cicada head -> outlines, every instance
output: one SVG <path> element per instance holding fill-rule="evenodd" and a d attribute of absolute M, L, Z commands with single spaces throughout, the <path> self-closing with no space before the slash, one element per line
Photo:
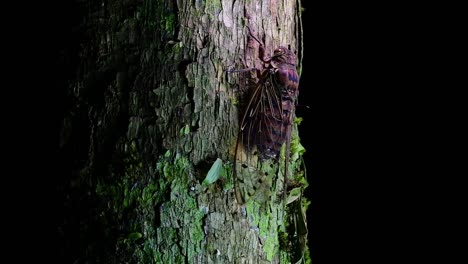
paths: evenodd
<path fill-rule="evenodd" d="M 274 50 L 274 53 L 272 57 L 272 64 L 274 67 L 278 67 L 282 64 L 287 64 L 291 66 L 296 66 L 296 55 L 290 50 L 287 47 L 281 46 Z"/>

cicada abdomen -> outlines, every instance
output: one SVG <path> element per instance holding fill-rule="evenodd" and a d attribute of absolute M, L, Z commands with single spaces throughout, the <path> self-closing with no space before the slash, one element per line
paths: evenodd
<path fill-rule="evenodd" d="M 238 202 L 242 204 L 245 200 L 244 196 L 251 196 L 262 182 L 271 185 L 273 179 L 268 175 L 260 175 L 258 167 L 258 160 L 267 161 L 261 163 L 270 164 L 277 161 L 282 147 L 286 143 L 285 156 L 284 185 L 286 190 L 287 178 L 287 167 L 289 159 L 291 132 L 298 92 L 299 77 L 296 68 L 296 55 L 286 47 L 278 47 L 270 58 L 261 58 L 267 66 L 263 69 L 257 71 L 258 81 L 251 89 L 248 102 L 244 109 L 239 130 L 235 153 L 235 181 L 242 182 L 242 188 L 236 183 L 236 197 Z"/>

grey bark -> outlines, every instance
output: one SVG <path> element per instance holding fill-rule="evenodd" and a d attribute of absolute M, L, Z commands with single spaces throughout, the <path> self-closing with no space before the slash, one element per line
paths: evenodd
<path fill-rule="evenodd" d="M 252 1 L 191 1 L 135 0 L 111 1 L 76 1 L 84 17 L 74 30 L 80 34 L 77 63 L 71 70 L 74 74 L 67 83 L 68 99 L 71 103 L 63 122 L 60 138 L 60 150 L 72 164 L 71 176 L 61 183 L 66 209 L 79 215 L 80 222 L 66 216 L 60 228 L 65 242 L 68 230 L 78 226 L 82 234 L 64 250 L 72 256 L 66 260 L 77 263 L 281 263 L 291 259 L 290 253 L 280 245 L 282 225 L 284 221 L 282 208 L 275 197 L 267 197 L 255 204 L 241 205 L 236 203 L 230 175 L 239 119 L 239 101 L 245 86 L 237 75 L 229 75 L 224 70 L 229 68 L 262 67 L 258 55 L 258 42 L 247 42 L 249 30 L 264 41 L 266 51 L 271 52 L 280 45 L 291 47 L 301 58 L 299 2 L 286 0 Z M 219 180 L 211 184 L 202 184 L 212 164 L 219 158 L 224 162 Z M 281 175 L 270 175 L 269 192 L 274 193 L 282 188 Z"/>

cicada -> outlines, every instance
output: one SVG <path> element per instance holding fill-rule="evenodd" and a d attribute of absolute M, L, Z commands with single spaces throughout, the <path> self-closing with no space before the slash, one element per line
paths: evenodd
<path fill-rule="evenodd" d="M 262 69 L 252 68 L 236 71 L 256 71 L 258 81 L 251 87 L 247 102 L 243 111 L 238 133 L 235 149 L 234 174 L 234 180 L 236 191 L 236 198 L 238 203 L 243 204 L 244 200 L 237 184 L 237 170 L 236 162 L 246 159 L 240 156 L 242 152 L 240 150 L 241 146 L 249 153 L 258 153 L 257 158 L 261 160 L 273 159 L 278 161 L 282 145 L 286 143 L 285 150 L 284 182 L 283 197 L 285 197 L 287 189 L 287 177 L 291 140 L 291 132 L 295 114 L 295 108 L 298 96 L 299 77 L 296 67 L 296 56 L 289 48 L 282 46 L 276 48 L 271 56 L 261 56 L 265 53 L 263 44 L 254 37 L 254 39 L 260 43 L 260 59 L 264 65 Z M 239 167 L 246 169 L 248 165 L 243 164 Z"/>

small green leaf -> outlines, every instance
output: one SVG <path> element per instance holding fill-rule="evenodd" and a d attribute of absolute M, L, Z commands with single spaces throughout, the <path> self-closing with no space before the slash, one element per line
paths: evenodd
<path fill-rule="evenodd" d="M 223 162 L 220 158 L 216 158 L 218 159 L 214 162 L 212 166 L 208 172 L 206 177 L 202 183 L 203 186 L 206 186 L 215 182 L 219 177 L 222 172 L 223 168 Z"/>
<path fill-rule="evenodd" d="M 190 128 L 188 124 L 186 124 L 184 128 L 184 135 L 186 135 L 190 133 Z"/>
<path fill-rule="evenodd" d="M 301 197 L 301 187 L 297 187 L 299 188 L 294 188 L 293 191 L 292 189 L 288 195 L 287 202 L 286 204 L 289 204 Z"/>
<path fill-rule="evenodd" d="M 190 126 L 187 124 L 179 130 L 179 134 L 183 136 L 188 135 L 190 132 Z"/>
<path fill-rule="evenodd" d="M 132 232 L 134 233 L 130 233 L 128 236 L 128 240 L 129 239 L 133 241 L 135 241 L 142 237 L 142 234 L 138 232 Z"/>

